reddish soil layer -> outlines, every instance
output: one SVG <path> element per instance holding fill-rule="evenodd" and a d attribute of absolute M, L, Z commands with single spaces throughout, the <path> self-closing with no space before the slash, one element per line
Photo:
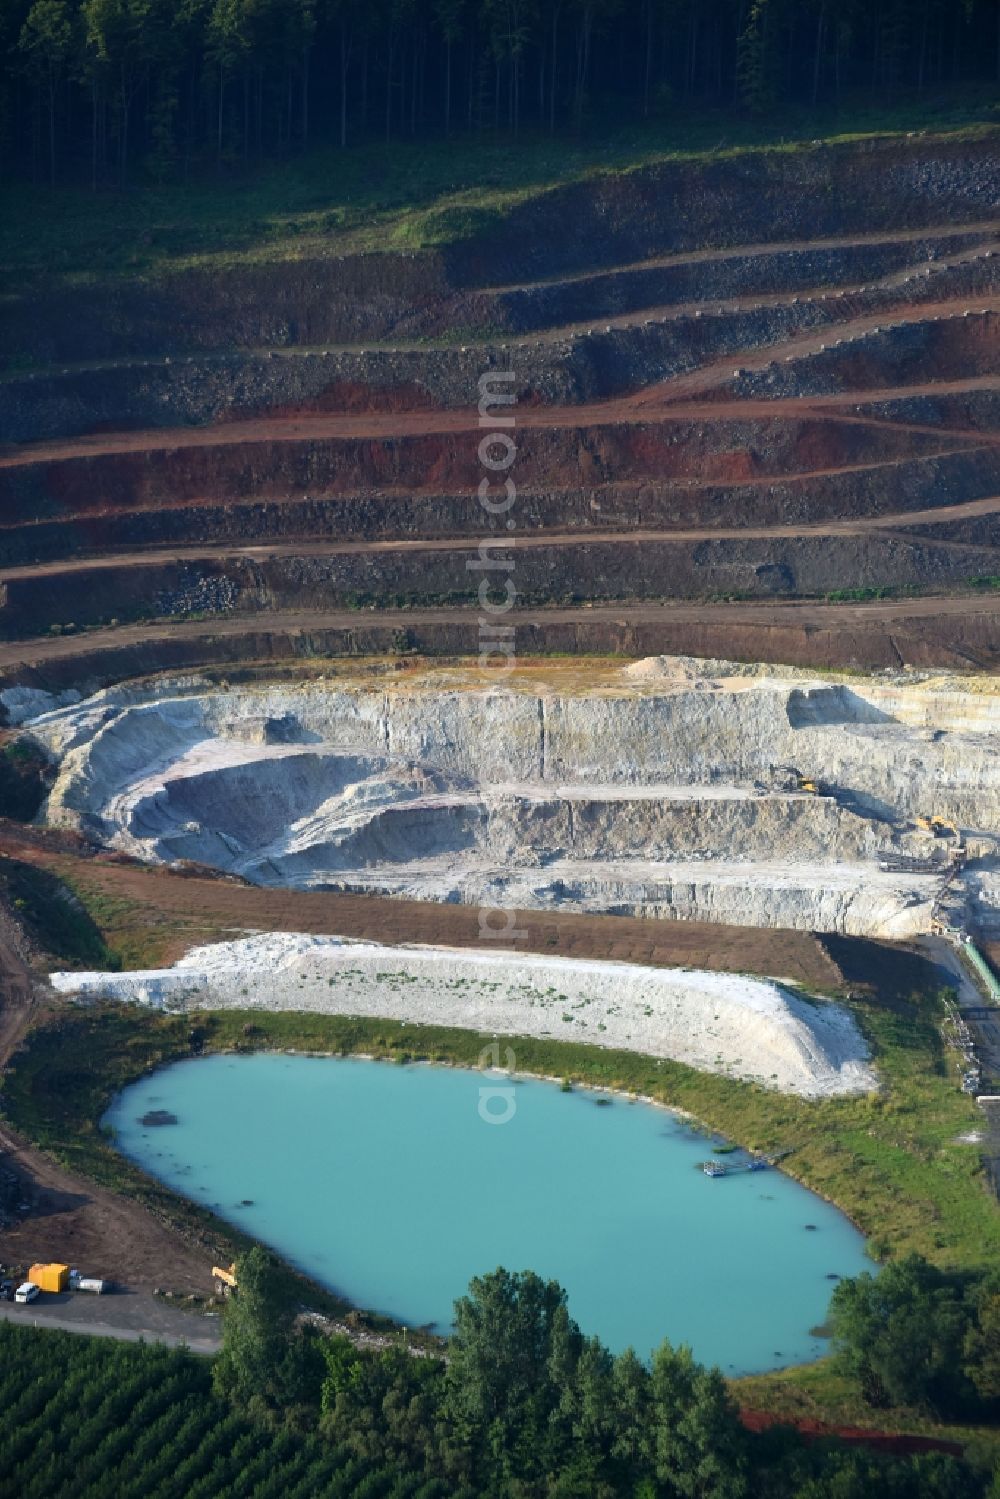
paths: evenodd
<path fill-rule="evenodd" d="M 515 940 L 483 938 L 476 908 L 330 892 L 265 889 L 193 869 L 185 873 L 143 865 L 119 856 L 72 848 L 72 841 L 43 829 L 28 829 L 0 820 L 0 852 L 38 865 L 130 908 L 129 926 L 144 934 L 159 963 L 172 962 L 197 943 L 247 931 L 300 931 L 343 936 L 385 943 L 415 943 L 470 947 L 495 942 L 496 946 L 570 957 L 772 974 L 828 990 L 841 984 L 841 971 L 817 936 L 799 931 L 761 930 L 688 922 L 648 922 L 635 918 L 527 911 L 515 913 L 516 926 L 524 935 Z M 496 927 L 505 925 L 504 917 L 495 912 L 486 919 Z"/>
<path fill-rule="evenodd" d="M 751 1432 L 761 1432 L 776 1426 L 792 1426 L 808 1440 L 817 1440 L 827 1437 L 835 1437 L 851 1445 L 865 1446 L 874 1450 L 900 1456 L 931 1452 L 940 1452 L 961 1458 L 964 1449 L 961 1444 L 941 1439 L 912 1434 L 891 1433 L 860 1427 L 834 1426 L 803 1418 L 785 1418 L 769 1412 L 741 1407 L 739 1417 L 744 1427 Z"/>
<path fill-rule="evenodd" d="M 967 595 L 1000 574 L 1000 398 L 996 223 L 932 229 L 714 248 L 476 293 L 525 300 L 554 320 L 584 297 L 625 300 L 603 328 L 553 322 L 534 340 L 481 350 L 480 368 L 523 363 L 515 412 L 515 481 L 524 500 L 509 516 L 487 516 L 475 494 L 484 470 L 471 349 L 450 345 L 373 350 L 375 365 L 287 350 L 260 385 L 248 366 L 241 391 L 220 407 L 214 395 L 195 424 L 110 430 L 11 447 L 0 456 L 0 556 L 24 565 L 0 572 L 0 633 L 8 637 L 196 614 L 220 619 L 194 642 L 180 623 L 171 650 L 157 625 L 89 644 L 135 665 L 140 637 L 155 641 L 158 661 L 193 662 L 217 645 L 228 660 L 308 650 L 359 650 L 374 637 L 366 624 L 336 618 L 337 606 L 411 607 L 390 626 L 423 650 L 472 649 L 464 606 L 475 597 L 469 555 L 490 534 L 512 541 L 521 604 L 621 601 L 619 616 L 569 617 L 564 609 L 520 616 L 522 649 L 684 650 L 830 664 L 991 663 L 996 647 L 990 610 L 909 609 L 898 629 L 891 614 L 769 613 L 770 601 L 851 592 Z M 209 378 L 195 360 L 169 372 L 162 399 L 227 378 L 221 362 Z M 680 272 L 687 293 L 657 308 L 640 304 Z M 756 615 L 718 612 L 718 598 L 758 600 Z M 702 306 L 684 297 L 723 284 L 729 295 Z M 654 620 L 640 612 L 644 598 L 674 601 Z M 252 636 L 234 642 L 232 624 L 253 615 Z M 679 600 L 705 600 L 699 615 L 677 613 Z M 257 390 L 273 392 L 270 410 L 253 403 Z M 38 396 L 59 402 L 58 378 Z M 860 283 L 866 256 L 875 272 Z"/>
<path fill-rule="evenodd" d="M 390 488 L 432 493 L 457 490 L 474 497 L 483 473 L 477 427 L 468 416 L 445 412 L 420 433 L 401 417 L 380 419 L 387 428 L 395 422 L 404 430 L 350 433 L 348 418 L 321 417 L 248 421 L 221 429 L 195 428 L 81 440 L 76 452 L 68 445 L 39 446 L 0 460 L 0 493 L 6 524 L 138 509 L 252 498 L 287 499 L 296 495 L 349 495 Z M 582 408 L 526 414 L 518 423 L 514 474 L 521 488 L 591 486 L 630 480 L 736 483 L 797 476 L 818 477 L 849 467 L 862 468 L 958 450 L 1000 447 L 1000 438 L 989 433 L 892 422 L 817 404 L 783 402 L 721 405 L 713 409 L 677 405 L 666 411 L 635 407 L 625 419 L 610 406 L 590 411 Z"/>

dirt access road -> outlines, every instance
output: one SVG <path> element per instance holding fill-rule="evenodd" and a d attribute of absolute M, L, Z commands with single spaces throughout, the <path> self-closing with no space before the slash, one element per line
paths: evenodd
<path fill-rule="evenodd" d="M 990 593 L 966 593 L 848 603 L 821 603 L 807 599 L 744 603 L 651 603 L 515 609 L 505 616 L 524 656 L 547 650 L 619 655 L 688 654 L 743 660 L 779 661 L 789 665 L 872 669 L 906 665 L 993 670 L 1000 658 L 1000 598 Z M 477 649 L 480 615 L 475 609 L 437 608 L 288 611 L 200 620 L 161 621 L 94 629 L 84 633 L 0 642 L 0 672 L 8 680 L 55 688 L 86 683 L 89 691 L 120 679 L 172 668 L 194 668 L 216 662 L 264 662 L 392 652 L 401 636 L 408 650 L 465 657 Z"/>
<path fill-rule="evenodd" d="M 210 1254 L 192 1246 L 138 1205 L 93 1183 L 70 1174 L 7 1127 L 0 1124 L 0 1161 L 21 1178 L 30 1210 L 14 1224 L 0 1231 L 0 1264 L 25 1270 L 36 1261 L 66 1262 L 86 1273 L 112 1280 L 132 1291 L 150 1292 L 155 1285 L 183 1294 L 212 1294 Z"/>
<path fill-rule="evenodd" d="M 0 1302 L 0 1319 L 15 1325 L 28 1325 L 131 1342 L 155 1342 L 171 1347 L 184 1347 L 195 1353 L 212 1355 L 221 1347 L 221 1319 L 218 1312 L 197 1313 L 180 1309 L 154 1296 L 147 1290 L 118 1291 L 99 1297 L 82 1293 L 44 1294 L 27 1306 Z"/>
<path fill-rule="evenodd" d="M 866 405 L 920 397 L 1000 390 L 1000 376 L 980 376 L 955 380 L 767 400 L 691 400 L 693 392 L 713 390 L 733 371 L 734 356 L 626 397 L 574 406 L 535 406 L 518 410 L 517 429 L 577 429 L 640 423 L 715 421 L 725 418 L 766 420 L 815 417 L 947 438 L 963 437 L 982 445 L 1000 445 L 1000 434 L 874 416 L 863 412 Z M 477 408 L 347 412 L 249 417 L 205 425 L 95 433 L 7 447 L 0 454 L 0 470 L 118 454 L 340 439 L 367 439 L 481 433 Z M 738 362 L 745 371 L 770 362 L 785 346 L 781 345 L 767 349 L 767 356 L 745 356 Z M 803 340 L 795 345 L 798 354 L 808 353 L 811 346 Z M 1000 297 L 987 304 L 991 311 L 1000 311 Z M 953 316 L 958 304 L 946 304 Z"/>
<path fill-rule="evenodd" d="M 0 1230 L 0 1264 L 25 1270 L 32 1262 L 50 1260 L 71 1263 L 87 1272 L 148 1293 L 155 1284 L 186 1294 L 211 1292 L 210 1268 L 204 1252 L 194 1249 L 143 1209 L 125 1199 L 70 1174 L 4 1124 L 0 1123 L 0 1167 L 20 1180 L 22 1200 L 29 1208 Z M 0 910 L 0 1107 L 3 1074 L 33 1023 L 51 1013 L 51 999 L 25 960 L 8 912 Z"/>
<path fill-rule="evenodd" d="M 865 535 L 874 532 L 904 531 L 916 525 L 934 526 L 1000 514 L 1000 495 L 922 510 L 811 523 L 641 530 L 613 533 L 596 530 L 585 534 L 539 531 L 520 536 L 504 535 L 491 544 L 517 550 L 538 548 L 579 547 L 582 540 L 598 544 L 611 540 L 620 545 L 679 544 L 703 541 L 774 539 Z M 158 547 L 0 569 L 0 584 L 98 570 L 122 570 L 155 563 L 184 562 L 218 562 L 235 559 L 317 558 L 386 552 L 419 553 L 473 550 L 483 541 L 482 534 L 366 541 L 315 541 Z M 937 541 L 938 547 L 980 553 L 983 548 L 954 540 Z"/>

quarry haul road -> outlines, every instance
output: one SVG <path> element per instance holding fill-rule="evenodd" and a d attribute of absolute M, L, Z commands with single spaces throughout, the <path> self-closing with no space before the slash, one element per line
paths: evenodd
<path fill-rule="evenodd" d="M 849 323 L 833 317 L 827 326 L 828 334 L 851 326 L 856 333 L 891 322 L 918 322 L 935 313 L 933 305 L 905 299 L 911 282 L 959 268 L 1000 252 L 1000 240 L 993 225 L 989 239 L 951 254 L 935 257 L 933 261 L 906 265 L 897 270 L 863 283 L 833 281 L 789 290 L 746 292 L 736 295 L 641 305 L 624 312 L 601 312 L 582 319 L 508 332 L 507 345 L 513 348 L 569 343 L 599 330 L 607 332 L 642 329 L 645 325 L 681 322 L 694 316 L 711 317 L 798 305 L 804 307 L 824 303 L 828 312 L 850 311 L 853 300 L 873 293 L 900 294 L 900 301 L 885 302 L 877 312 L 856 315 Z M 719 255 L 708 251 L 701 262 L 692 257 L 614 266 L 563 281 L 535 283 L 499 288 L 482 288 L 480 294 L 500 296 L 529 293 L 540 286 L 578 285 L 687 264 L 705 265 L 735 257 L 740 251 Z M 761 255 L 837 247 L 852 248 L 862 241 L 823 242 L 758 247 Z M 423 345 L 398 341 L 360 346 L 388 352 L 415 352 Z M 356 345 L 330 345 L 331 352 L 347 353 Z M 823 330 L 811 330 L 796 337 L 804 343 Z M 446 348 L 462 347 L 458 340 L 437 345 Z M 322 353 L 325 344 L 301 352 Z M 299 351 L 292 347 L 285 352 L 293 357 Z M 981 305 L 981 294 L 974 294 L 977 305 Z"/>
<path fill-rule="evenodd" d="M 557 606 L 509 611 L 503 621 L 516 629 L 526 627 L 615 625 L 626 629 L 665 624 L 726 629 L 741 627 L 763 631 L 794 630 L 808 636 L 823 632 L 850 637 L 872 632 L 884 635 L 905 624 L 978 618 L 1000 636 L 1000 597 L 976 594 L 951 594 L 840 604 L 798 599 L 761 603 L 681 603 L 669 601 L 661 604 Z M 269 634 L 283 637 L 338 632 L 350 637 L 381 629 L 389 632 L 424 627 L 459 627 L 474 641 L 481 621 L 480 612 L 472 608 L 386 609 L 372 607 L 351 610 L 265 611 L 253 615 L 223 616 L 213 620 L 165 620 L 89 630 L 84 633 L 0 642 L 0 671 L 14 672 L 127 647 L 152 645 L 173 640 L 210 643 L 238 636 L 262 642 Z M 457 646 L 452 654 L 469 654 L 469 647 Z M 596 646 L 592 654 L 607 654 Z"/>
<path fill-rule="evenodd" d="M 825 300 L 835 303 L 877 290 L 895 290 L 927 275 L 1000 254 L 1000 219 L 968 224 L 948 224 L 848 236 L 768 242 L 682 252 L 635 261 L 608 264 L 584 271 L 511 283 L 468 287 L 467 291 L 486 297 L 502 297 L 551 288 L 578 287 L 623 276 L 688 267 L 705 267 L 743 259 L 843 249 L 847 250 L 967 238 L 970 243 L 947 254 L 936 253 L 860 284 L 829 282 L 820 286 L 769 291 L 650 306 L 640 306 L 622 313 L 600 314 L 578 322 L 508 333 L 508 342 L 516 346 L 555 342 L 580 335 L 596 322 L 616 329 L 633 328 L 649 321 L 668 321 L 715 309 L 727 312 Z M 428 343 L 403 337 L 317 344 L 257 345 L 244 350 L 251 355 L 291 358 L 325 352 L 342 353 L 360 350 L 391 353 L 425 351 Z M 147 368 L 162 362 L 156 355 L 77 361 L 60 361 L 59 369 L 71 374 L 117 368 Z M 0 385 L 23 378 L 20 371 L 0 371 Z M 198 360 L 227 359 L 224 351 L 199 351 Z M 459 347 L 460 339 L 434 341 L 437 348 Z"/>
<path fill-rule="evenodd" d="M 839 392 L 815 396 L 749 400 L 673 400 L 682 376 L 627 396 L 578 406 L 525 406 L 516 412 L 516 429 L 576 429 L 602 426 L 717 421 L 721 418 L 768 421 L 778 418 L 819 418 L 968 441 L 984 445 L 1000 445 L 1000 435 L 974 428 L 961 428 L 893 419 L 863 411 L 866 404 L 985 391 L 1000 392 L 1000 374 L 968 379 Z M 107 432 L 6 447 L 0 454 L 0 469 L 118 454 L 331 439 L 388 439 L 483 432 L 476 406 L 466 408 L 378 412 L 277 415 L 237 418 L 209 425 Z M 718 387 L 720 365 L 692 373 L 709 389 Z M 740 368 L 753 369 L 752 360 L 744 359 Z M 723 365 L 731 369 L 734 356 L 728 356 Z"/>
<path fill-rule="evenodd" d="M 478 287 L 477 290 L 498 294 L 542 287 L 580 284 L 618 273 L 687 265 L 705 265 L 737 259 L 795 252 L 913 243 L 948 237 L 966 237 L 984 240 L 1000 236 L 1000 220 L 990 219 L 968 224 L 947 224 L 843 236 L 738 244 L 728 247 L 686 251 L 630 262 L 617 263 L 577 272 L 513 283 Z M 970 245 L 955 255 L 974 255 L 989 245 Z M 934 265 L 954 257 L 935 258 Z M 904 269 L 903 274 L 912 274 L 912 270 Z"/>
<path fill-rule="evenodd" d="M 483 542 L 494 548 L 527 549 L 600 545 L 690 544 L 703 541 L 808 538 L 863 535 L 873 532 L 904 535 L 912 525 L 930 526 L 1000 513 L 1000 495 L 974 501 L 909 512 L 807 524 L 663 530 L 625 529 L 606 527 L 566 532 L 537 529 L 519 536 L 508 533 L 455 534 L 443 537 L 385 539 L 353 541 L 316 541 L 205 545 L 185 547 L 155 546 L 140 551 L 108 552 L 0 570 L 0 588 L 4 583 L 83 572 L 109 571 L 174 562 L 217 562 L 233 559 L 261 560 L 288 558 L 317 558 L 389 552 L 414 553 L 475 551 Z M 951 539 L 935 539 L 936 548 L 981 555 L 982 546 Z"/>

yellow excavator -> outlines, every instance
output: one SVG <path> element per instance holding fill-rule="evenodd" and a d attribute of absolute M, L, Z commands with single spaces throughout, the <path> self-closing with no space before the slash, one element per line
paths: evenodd
<path fill-rule="evenodd" d="M 215 1281 L 217 1294 L 227 1296 L 232 1294 L 237 1288 L 236 1265 L 235 1262 L 228 1268 L 212 1266 L 212 1275 Z"/>
<path fill-rule="evenodd" d="M 952 836 L 956 838 L 960 837 L 959 831 L 956 824 L 942 817 L 935 815 L 930 817 L 919 816 L 914 819 L 916 826 L 937 836 Z"/>

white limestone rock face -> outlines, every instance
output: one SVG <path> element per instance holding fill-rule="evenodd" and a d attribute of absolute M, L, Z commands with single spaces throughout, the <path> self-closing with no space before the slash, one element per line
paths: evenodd
<path fill-rule="evenodd" d="M 219 690 L 194 677 L 116 688 L 32 718 L 26 726 L 59 764 L 46 815 L 143 859 L 201 861 L 262 884 L 369 890 L 420 898 L 533 907 L 551 906 L 898 937 L 928 929 L 956 841 L 914 821 L 936 815 L 965 830 L 985 908 L 1000 826 L 1000 689 L 990 678 L 816 680 L 803 672 L 696 663 L 658 658 L 624 668 L 617 682 L 592 689 L 496 691 L 427 677 L 410 682 L 266 684 Z M 819 783 L 820 796 L 800 789 L 802 778 Z M 972 886 L 953 883 L 950 900 Z"/>
<path fill-rule="evenodd" d="M 295 934 L 269 934 L 194 949 L 171 969 L 123 974 L 57 973 L 50 976 L 59 992 L 80 997 L 132 1001 L 172 1010 L 198 1009 L 285 1010 L 368 1016 L 471 1029 L 487 1035 L 538 1036 L 631 1050 L 809 1098 L 868 1092 L 878 1086 L 866 1044 L 848 1010 L 830 1001 L 810 999 L 777 982 L 726 974 L 462 949 L 388 946 Z"/>
<path fill-rule="evenodd" d="M 20 725 L 28 720 L 66 705 L 80 702 L 81 694 L 73 688 L 57 694 L 26 686 L 15 686 L 0 690 L 0 702 L 6 722 L 12 726 Z"/>

